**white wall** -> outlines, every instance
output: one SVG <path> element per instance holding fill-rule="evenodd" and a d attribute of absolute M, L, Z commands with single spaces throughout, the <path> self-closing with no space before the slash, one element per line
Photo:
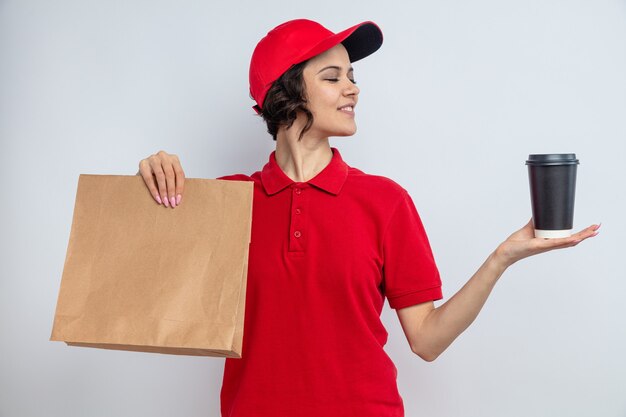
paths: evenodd
<path fill-rule="evenodd" d="M 386 34 L 382 50 L 354 66 L 361 91 L 357 136 L 332 140 L 350 165 L 393 178 L 410 191 L 426 225 L 443 278 L 446 299 L 459 289 L 500 241 L 531 217 L 525 163 L 528 153 L 576 152 L 580 160 L 575 227 L 604 222 L 599 236 L 572 249 L 544 255 L 515 264 L 500 281 L 478 320 L 434 363 L 424 363 L 410 352 L 394 311 L 386 307 L 383 318 L 391 333 L 387 349 L 399 369 L 399 384 L 408 416 L 582 416 L 626 416 L 626 275 L 624 271 L 626 127 L 626 2 L 614 0 L 446 1 L 295 2 L 291 0 L 228 2 L 190 1 L 0 0 L 0 205 L 2 224 L 0 288 L 0 417 L 61 416 L 217 416 L 223 360 L 73 348 L 48 341 L 69 234 L 78 175 L 84 173 L 135 174 L 139 160 L 161 149 L 179 154 L 188 177 L 210 177 L 236 172 L 251 173 L 263 165 L 274 146 L 248 99 L 247 67 L 254 44 L 273 26 L 290 18 L 309 17 L 337 31 L 363 20 L 376 20 Z"/>

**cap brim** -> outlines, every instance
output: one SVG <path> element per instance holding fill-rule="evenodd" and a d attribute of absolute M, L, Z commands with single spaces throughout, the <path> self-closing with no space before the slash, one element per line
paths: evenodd
<path fill-rule="evenodd" d="M 347 34 L 347 35 L 341 42 L 345 47 L 349 55 L 350 61 L 354 62 L 366 57 L 375 52 L 381 47 L 383 40 L 383 35 L 381 30 L 375 23 L 368 21 L 369 22 L 364 22 L 338 34 L 339 35 Z"/>
<path fill-rule="evenodd" d="M 350 62 L 354 62 L 366 57 L 376 51 L 381 47 L 383 40 L 383 35 L 381 30 L 374 22 L 366 21 L 349 28 L 325 39 L 314 47 L 300 56 L 297 63 L 303 62 L 341 43 L 343 44 L 347 51 L 349 56 Z"/>

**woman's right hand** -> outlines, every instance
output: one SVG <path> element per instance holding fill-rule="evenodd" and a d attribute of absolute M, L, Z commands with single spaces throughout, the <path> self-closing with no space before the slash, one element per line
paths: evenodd
<path fill-rule="evenodd" d="M 183 193 L 185 176 L 180 163 L 178 156 L 174 154 L 169 154 L 163 151 L 160 151 L 139 162 L 139 172 L 136 174 L 142 176 L 146 185 L 155 200 L 166 207 L 170 207 L 174 208 L 181 203 Z"/>

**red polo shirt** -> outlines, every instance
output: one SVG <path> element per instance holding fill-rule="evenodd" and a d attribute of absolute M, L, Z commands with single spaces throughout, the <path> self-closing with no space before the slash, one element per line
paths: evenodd
<path fill-rule="evenodd" d="M 396 385 L 397 370 L 383 348 L 388 335 L 380 319 L 385 297 L 394 309 L 442 298 L 440 279 L 425 232 L 412 200 L 405 190 L 390 179 L 366 174 L 345 164 L 337 149 L 333 148 L 333 157 L 328 166 L 309 182 L 294 182 L 279 168 L 273 152 L 263 170 L 250 176 L 234 174 L 220 179 L 254 181 L 253 213 L 242 354 L 242 359 L 226 359 L 221 396 L 222 417 L 400 417 L 404 415 L 403 404 Z"/>

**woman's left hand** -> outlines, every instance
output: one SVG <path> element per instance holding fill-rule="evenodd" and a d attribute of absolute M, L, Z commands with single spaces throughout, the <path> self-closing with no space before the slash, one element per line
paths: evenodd
<path fill-rule="evenodd" d="M 534 228 L 532 218 L 525 226 L 511 235 L 502 243 L 498 247 L 495 252 L 495 255 L 498 260 L 505 268 L 524 258 L 552 250 L 576 246 L 585 239 L 596 236 L 601 225 L 592 225 L 569 237 L 565 238 L 552 238 L 550 239 L 534 237 Z"/>

